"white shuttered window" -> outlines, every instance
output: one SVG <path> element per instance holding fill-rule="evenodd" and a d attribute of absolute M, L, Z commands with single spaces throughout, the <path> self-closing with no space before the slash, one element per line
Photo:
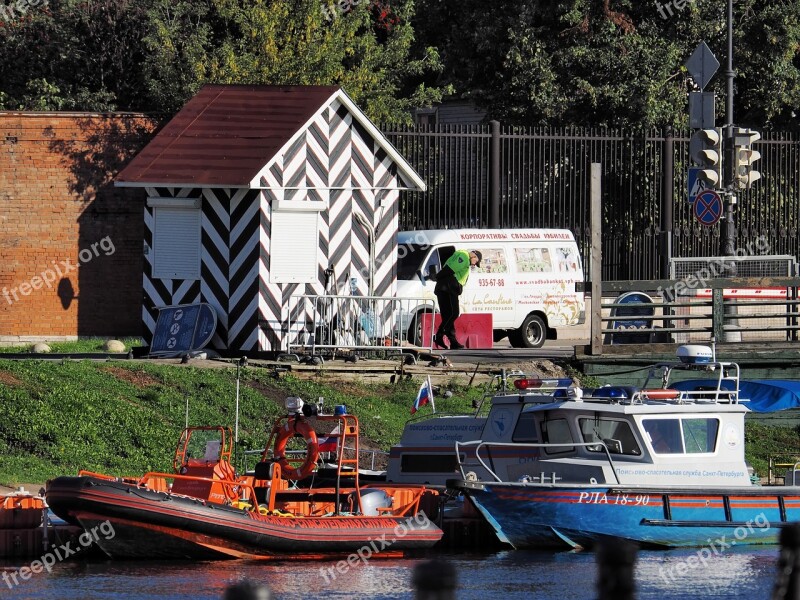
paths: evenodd
<path fill-rule="evenodd" d="M 318 262 L 319 230 L 318 226 L 319 212 L 315 210 L 296 211 L 290 210 L 273 210 L 272 217 L 270 283 L 314 283 L 318 281 Z"/>
<path fill-rule="evenodd" d="M 163 279 L 200 279 L 201 253 L 201 212 L 198 201 L 189 201 L 184 204 L 161 202 L 152 198 L 149 205 L 154 206 L 154 229 L 153 244 L 154 262 L 153 277 Z"/>

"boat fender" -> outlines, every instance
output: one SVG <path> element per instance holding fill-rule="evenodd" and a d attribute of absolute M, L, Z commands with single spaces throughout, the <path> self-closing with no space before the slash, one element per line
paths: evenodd
<path fill-rule="evenodd" d="M 314 471 L 319 454 L 319 447 L 316 433 L 309 423 L 303 419 L 295 419 L 284 424 L 277 434 L 273 454 L 275 459 L 281 467 L 281 476 L 288 480 L 299 480 L 308 476 Z M 307 447 L 305 460 L 299 468 L 292 468 L 285 454 L 287 442 L 297 434 L 301 435 L 305 440 Z"/>
<path fill-rule="evenodd" d="M 678 398 L 680 394 L 679 390 L 668 388 L 658 388 L 656 389 L 643 389 L 642 394 L 653 400 L 669 400 Z"/>

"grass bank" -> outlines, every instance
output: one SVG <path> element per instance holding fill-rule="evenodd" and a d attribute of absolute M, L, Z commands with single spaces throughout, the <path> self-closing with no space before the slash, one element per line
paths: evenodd
<path fill-rule="evenodd" d="M 80 468 L 118 475 L 135 475 L 150 470 L 168 470 L 177 439 L 186 422 L 187 408 L 189 425 L 235 425 L 236 367 L 201 368 L 130 361 L 51 361 L 34 359 L 22 361 L 0 360 L 0 483 L 10 485 L 22 482 L 41 482 L 58 475 L 75 474 Z M 284 397 L 294 395 L 313 402 L 322 397 L 327 408 L 342 403 L 361 420 L 362 446 L 387 450 L 399 437 L 421 381 L 404 380 L 395 384 L 378 385 L 328 379 L 324 376 L 309 380 L 288 376 L 278 378 L 265 368 L 249 367 L 240 372 L 239 449 L 264 447 L 273 419 L 282 412 Z M 438 412 L 468 412 L 473 397 L 481 395 L 477 389 L 454 389 L 452 398 L 435 398 Z"/>

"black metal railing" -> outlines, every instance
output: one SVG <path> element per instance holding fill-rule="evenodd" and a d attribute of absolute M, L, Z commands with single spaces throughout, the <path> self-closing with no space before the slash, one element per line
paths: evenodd
<path fill-rule="evenodd" d="M 554 227 L 571 229 L 577 238 L 586 264 L 590 245 L 589 216 L 589 164 L 596 162 L 602 165 L 603 247 L 603 280 L 653 279 L 667 276 L 667 257 L 716 256 L 720 248 L 720 225 L 706 226 L 698 223 L 687 200 L 687 170 L 689 166 L 689 132 L 600 130 L 596 129 L 510 128 L 494 123 L 486 125 L 384 128 L 385 134 L 429 184 L 426 193 L 404 193 L 401 200 L 400 225 L 402 230 L 474 227 Z M 752 189 L 739 194 L 736 215 L 737 233 L 736 248 L 744 248 L 755 238 L 766 240 L 769 254 L 790 254 L 800 259 L 800 142 L 795 135 L 768 131 L 754 147 L 763 155 L 757 166 L 763 177 Z"/>

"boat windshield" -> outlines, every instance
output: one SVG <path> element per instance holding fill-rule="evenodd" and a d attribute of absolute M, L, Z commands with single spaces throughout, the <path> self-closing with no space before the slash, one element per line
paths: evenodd
<path fill-rule="evenodd" d="M 539 442 L 535 426 L 535 421 L 536 413 L 529 411 L 521 414 L 512 436 L 512 441 L 517 442 L 523 442 L 534 443 Z"/>
<path fill-rule="evenodd" d="M 608 449 L 611 454 L 618 454 L 640 456 L 642 451 L 628 422 L 623 420 L 602 418 L 580 418 L 579 424 L 584 443 L 602 441 Z M 604 450 L 601 445 L 588 446 L 587 450 L 591 452 L 600 452 Z"/>
<path fill-rule="evenodd" d="M 658 419 L 643 419 L 642 426 L 649 437 L 652 448 L 656 454 L 684 454 L 713 453 L 716 448 L 716 443 L 719 426 L 719 418 L 660 418 Z"/>
<path fill-rule="evenodd" d="M 541 423 L 542 441 L 546 443 L 555 445 L 544 449 L 547 454 L 555 454 L 574 451 L 574 447 L 565 445 L 574 441 L 567 420 L 562 418 L 546 420 Z"/>

